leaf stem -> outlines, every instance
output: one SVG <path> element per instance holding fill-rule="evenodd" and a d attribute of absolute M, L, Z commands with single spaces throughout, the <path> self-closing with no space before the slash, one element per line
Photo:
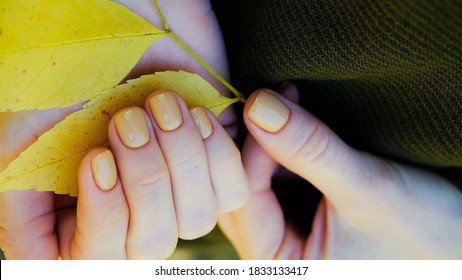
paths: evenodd
<path fill-rule="evenodd" d="M 172 31 L 167 35 L 169 36 L 176 42 L 186 51 L 203 67 L 208 71 L 214 76 L 234 94 L 240 101 L 245 102 L 246 100 L 245 96 L 236 89 L 219 74 L 210 66 L 199 56 L 190 48 Z"/>
<path fill-rule="evenodd" d="M 245 103 L 247 98 L 240 92 L 235 88 L 218 73 L 199 56 L 188 46 L 170 29 L 157 0 L 153 0 L 153 2 L 159 15 L 160 16 L 165 30 L 172 39 L 189 54 L 203 67 L 208 71 L 226 87 L 242 102 Z"/>
<path fill-rule="evenodd" d="M 159 5 L 157 0 L 153 0 L 153 2 L 158 13 L 160 17 L 165 31 L 170 32 L 170 29 L 167 22 Z"/>

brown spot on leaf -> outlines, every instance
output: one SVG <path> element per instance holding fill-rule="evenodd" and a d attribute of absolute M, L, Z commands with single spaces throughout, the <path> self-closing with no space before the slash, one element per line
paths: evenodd
<path fill-rule="evenodd" d="M 106 110 L 102 110 L 101 113 L 102 115 L 106 115 L 109 119 L 110 117 L 109 111 L 108 113 Z"/>

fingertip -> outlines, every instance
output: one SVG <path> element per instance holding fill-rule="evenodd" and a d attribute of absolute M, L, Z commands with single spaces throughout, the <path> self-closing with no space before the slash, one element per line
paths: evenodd
<path fill-rule="evenodd" d="M 82 191 L 86 192 L 91 190 L 90 188 L 102 191 L 108 191 L 115 187 L 118 180 L 117 170 L 114 157 L 111 151 L 105 148 L 99 148 L 89 152 L 82 160 L 79 169 L 79 193 Z"/>
<path fill-rule="evenodd" d="M 164 93 L 172 93 L 178 97 L 182 100 L 181 96 L 179 94 L 172 90 L 168 89 L 159 89 L 149 94 L 145 100 L 145 107 L 147 112 L 150 112 L 151 108 L 151 103 L 154 96 Z"/>
<path fill-rule="evenodd" d="M 111 140 L 115 140 L 117 137 L 125 147 L 132 149 L 137 149 L 142 147 L 146 145 L 151 139 L 150 130 L 149 119 L 143 109 L 139 107 L 134 106 L 123 109 L 117 112 L 111 119 L 109 129 L 109 136 Z M 112 131 L 116 131 L 116 134 L 110 132 Z M 110 142 L 113 143 L 114 141 Z"/>
<path fill-rule="evenodd" d="M 197 106 L 191 109 L 190 108 L 190 113 L 199 132 L 203 140 L 204 140 L 210 137 L 214 131 L 213 128 L 210 117 L 207 113 L 204 108 L 200 106 Z"/>
<path fill-rule="evenodd" d="M 167 132 L 176 130 L 180 128 L 184 122 L 184 110 L 186 107 L 181 97 L 175 92 L 168 90 L 164 90 L 162 91 L 158 91 L 150 95 L 147 100 L 148 104 L 147 105 L 154 119 L 157 124 L 162 130 Z"/>
<path fill-rule="evenodd" d="M 261 129 L 270 133 L 277 133 L 286 125 L 289 120 L 291 112 L 290 107 L 285 103 L 291 103 L 287 99 L 285 100 L 277 93 L 269 89 L 260 89 L 252 94 L 249 98 L 244 109 L 244 119 L 247 124 L 253 124 L 249 127 Z"/>
<path fill-rule="evenodd" d="M 185 240 L 193 240 L 205 236 L 213 230 L 217 223 L 218 217 L 217 208 L 204 206 L 205 207 L 193 209 L 187 213 L 185 213 L 179 218 L 178 231 L 178 237 Z"/>
<path fill-rule="evenodd" d="M 96 185 L 100 190 L 104 191 L 108 191 L 112 189 L 116 185 L 118 178 L 117 174 L 117 170 L 114 157 L 110 150 L 104 150 L 91 159 L 91 167 L 93 175 Z"/>

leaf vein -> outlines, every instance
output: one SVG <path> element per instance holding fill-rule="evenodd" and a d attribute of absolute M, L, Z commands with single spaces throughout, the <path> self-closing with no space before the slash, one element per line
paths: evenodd
<path fill-rule="evenodd" d="M 119 40 L 125 38 L 149 37 L 164 36 L 168 32 L 159 30 L 158 32 L 138 33 L 121 35 L 105 36 L 100 37 L 96 38 L 90 38 L 71 40 L 66 41 L 65 43 L 61 42 L 40 45 L 36 45 L 29 47 L 12 49 L 0 51 L 1 54 L 5 54 L 25 51 L 30 50 L 36 50 L 40 49 L 64 46 L 68 45 L 72 45 L 90 42 L 95 42 L 105 40 Z"/>

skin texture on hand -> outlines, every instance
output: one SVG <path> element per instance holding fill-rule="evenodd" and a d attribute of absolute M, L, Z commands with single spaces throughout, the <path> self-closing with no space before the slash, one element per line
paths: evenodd
<path fill-rule="evenodd" d="M 244 110 L 244 119 L 250 134 L 242 151 L 243 162 L 249 178 L 251 195 L 247 204 L 235 212 L 220 215 L 218 223 L 237 249 L 241 257 L 247 259 L 460 259 L 462 255 L 462 193 L 448 181 L 426 171 L 403 165 L 352 149 L 333 133 L 327 126 L 290 100 L 295 99 L 298 93 L 294 85 L 289 85 L 283 91 L 284 97 L 268 90 L 258 91 L 249 98 Z M 300 235 L 284 218 L 283 212 L 271 187 L 271 178 L 278 163 L 311 183 L 324 194 L 313 221 L 307 220 L 313 227 L 308 237 Z M 286 106 L 290 111 L 288 116 L 281 114 L 281 106 Z M 262 104 L 258 104 L 263 94 L 267 96 Z M 285 118 L 281 127 L 281 116 Z"/>
<path fill-rule="evenodd" d="M 33 191 L 11 191 L 0 194 L 0 246 L 5 252 L 6 257 L 10 259 L 56 259 L 61 252 L 68 251 L 75 223 L 75 213 L 76 199 L 47 193 L 40 193 Z M 183 0 L 160 0 L 159 3 L 170 26 L 183 41 L 225 78 L 228 77 L 226 57 L 220 32 L 215 17 L 208 1 L 202 0 L 187 1 Z M 54 109 L 13 113 L 0 113 L 0 171 L 4 168 L 42 134 L 79 107 L 78 105 L 65 109 Z M 226 93 L 223 86 L 168 37 L 164 37 L 156 41 L 148 50 L 127 78 L 134 78 L 140 75 L 166 70 L 185 70 L 201 74 L 205 78 L 221 92 Z M 128 7 L 148 20 L 156 26 L 162 28 L 161 20 L 155 9 L 151 0 L 144 0 L 136 1 L 122 0 L 118 2 Z M 219 121 L 225 126 L 232 126 L 235 121 L 235 116 L 232 110 L 228 110 L 219 116 Z M 65 257 L 71 257 L 68 253 Z"/>

